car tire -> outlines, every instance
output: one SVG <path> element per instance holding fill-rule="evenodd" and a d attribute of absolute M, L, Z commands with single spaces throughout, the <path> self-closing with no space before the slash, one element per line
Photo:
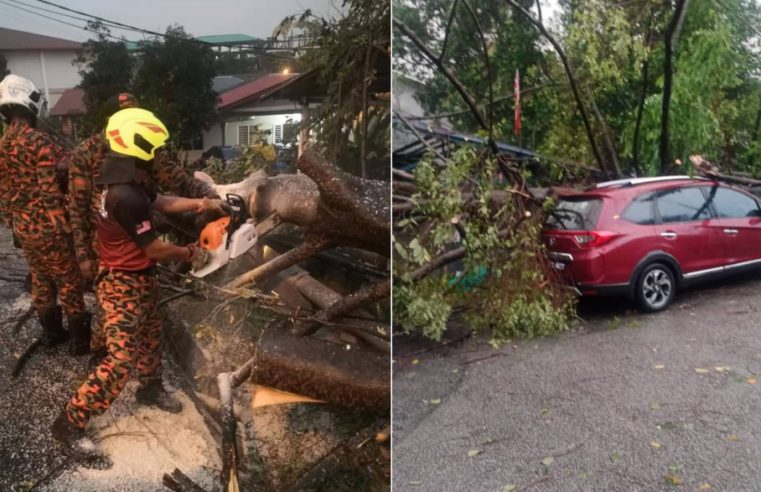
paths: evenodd
<path fill-rule="evenodd" d="M 649 313 L 658 312 L 667 308 L 673 300 L 676 292 L 676 282 L 674 274 L 670 268 L 662 263 L 654 263 L 647 266 L 642 272 L 637 281 L 635 288 L 635 297 L 637 306 L 641 311 Z"/>

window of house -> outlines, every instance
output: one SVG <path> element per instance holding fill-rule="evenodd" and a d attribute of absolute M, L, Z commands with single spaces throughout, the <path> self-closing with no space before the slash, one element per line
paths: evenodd
<path fill-rule="evenodd" d="M 665 223 L 686 222 L 711 218 L 709 203 L 699 187 L 683 187 L 666 191 L 659 195 L 657 201 L 657 206 L 662 222 Z"/>
<path fill-rule="evenodd" d="M 282 143 L 283 137 L 283 125 L 281 124 L 277 124 L 273 126 L 274 143 Z"/>
<path fill-rule="evenodd" d="M 249 139 L 251 131 L 254 127 L 244 125 L 238 126 L 238 145 L 245 146 L 249 146 Z"/>

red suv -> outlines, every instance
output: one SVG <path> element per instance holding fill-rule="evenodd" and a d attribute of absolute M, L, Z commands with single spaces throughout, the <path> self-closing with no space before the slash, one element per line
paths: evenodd
<path fill-rule="evenodd" d="M 677 290 L 690 284 L 722 275 L 761 267 L 761 207 L 753 195 L 716 181 L 679 176 L 626 179 L 602 183 L 583 192 L 561 196 L 542 233 L 543 239 L 554 267 L 582 295 L 624 295 L 635 301 L 638 307 L 648 313 L 663 310 L 671 303 Z"/>

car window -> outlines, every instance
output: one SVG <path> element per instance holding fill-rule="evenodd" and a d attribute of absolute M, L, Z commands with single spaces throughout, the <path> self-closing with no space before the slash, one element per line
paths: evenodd
<path fill-rule="evenodd" d="M 710 204 L 701 190 L 697 187 L 682 187 L 665 191 L 658 196 L 657 202 L 657 206 L 662 222 L 667 223 L 684 222 L 707 219 L 711 217 Z"/>
<path fill-rule="evenodd" d="M 655 196 L 653 193 L 648 193 L 637 197 L 627 206 L 622 215 L 623 219 L 636 224 L 643 225 L 650 225 L 654 224 L 653 208 L 653 204 Z"/>
<path fill-rule="evenodd" d="M 723 218 L 759 217 L 759 207 L 757 201 L 751 197 L 731 189 L 720 187 L 717 190 L 713 201 L 718 217 Z"/>
<path fill-rule="evenodd" d="M 602 204 L 602 200 L 598 198 L 576 197 L 567 197 L 559 200 L 554 210 L 549 216 L 546 223 L 546 227 L 550 229 L 583 230 L 590 230 L 594 228 L 598 220 Z"/>

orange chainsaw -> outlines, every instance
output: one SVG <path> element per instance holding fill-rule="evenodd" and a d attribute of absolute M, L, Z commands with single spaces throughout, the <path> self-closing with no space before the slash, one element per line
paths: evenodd
<path fill-rule="evenodd" d="M 210 254 L 211 259 L 206 265 L 199 269 L 191 270 L 190 274 L 196 277 L 203 277 L 221 268 L 231 260 L 240 256 L 248 251 L 258 241 L 253 220 L 249 218 L 245 202 L 241 196 L 233 194 L 227 194 L 226 199 L 230 209 L 230 215 L 209 223 L 205 226 L 200 235 L 199 242 L 201 247 L 207 250 Z"/>

